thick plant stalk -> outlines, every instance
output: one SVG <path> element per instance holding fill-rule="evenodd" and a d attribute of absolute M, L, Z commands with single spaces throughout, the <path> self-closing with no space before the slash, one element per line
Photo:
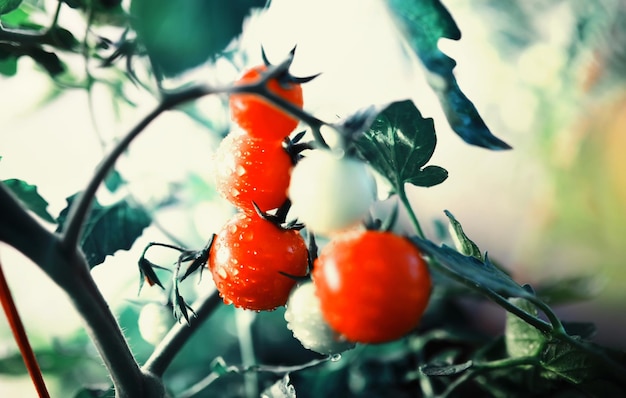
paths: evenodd
<path fill-rule="evenodd" d="M 0 299 L 9 324 L 31 379 L 40 398 L 48 398 L 50 397 L 39 365 L 31 346 L 25 330 L 11 294 L 10 290 L 0 263 Z"/>
<path fill-rule="evenodd" d="M 22 208 L 15 197 L 0 183 L 0 240 L 9 244 L 25 255 L 36 264 L 58 285 L 67 293 L 76 309 L 82 317 L 88 332 L 103 360 L 111 376 L 118 398 L 134 398 L 143 397 L 147 381 L 134 358 L 117 322 L 91 276 L 87 263 L 79 249 L 64 250 L 58 236 L 45 229 Z"/>

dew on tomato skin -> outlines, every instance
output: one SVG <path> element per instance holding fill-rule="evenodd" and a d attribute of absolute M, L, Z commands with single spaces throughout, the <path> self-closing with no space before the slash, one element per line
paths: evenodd
<path fill-rule="evenodd" d="M 237 225 L 233 224 L 231 225 L 230 225 L 228 229 L 230 233 L 234 233 L 233 234 L 237 232 Z"/>
<path fill-rule="evenodd" d="M 237 176 L 241 177 L 241 176 L 245 175 L 247 171 L 246 170 L 242 165 L 238 165 L 236 168 L 236 172 Z"/>
<path fill-rule="evenodd" d="M 252 241 L 254 237 L 254 233 L 251 231 L 247 231 L 240 235 L 239 239 L 245 241 Z"/>
<path fill-rule="evenodd" d="M 225 269 L 220 267 L 217 271 L 218 275 L 222 278 L 226 279 L 228 275 Z"/>
<path fill-rule="evenodd" d="M 233 187 L 233 188 L 230 189 L 230 194 L 234 197 L 236 197 L 240 195 L 240 191 Z"/>

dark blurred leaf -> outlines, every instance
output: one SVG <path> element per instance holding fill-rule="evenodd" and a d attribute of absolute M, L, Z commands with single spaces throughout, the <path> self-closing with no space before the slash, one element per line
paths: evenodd
<path fill-rule="evenodd" d="M 573 336 L 577 336 L 583 339 L 591 339 L 596 333 L 597 329 L 594 323 L 587 322 L 562 322 L 563 325 L 568 335 Z"/>
<path fill-rule="evenodd" d="M 411 47 L 427 69 L 435 75 L 430 81 L 431 86 L 437 94 L 445 114 L 451 127 L 462 139 L 471 144 L 494 150 L 505 149 L 510 149 L 509 145 L 494 136 L 484 122 L 473 104 L 460 89 L 453 72 L 456 62 L 439 50 L 438 43 L 441 38 L 456 40 L 461 39 L 461 33 L 451 15 L 439 0 L 387 0 L 391 10 Z"/>
<path fill-rule="evenodd" d="M 389 180 L 397 191 L 402 190 L 405 183 L 410 183 L 421 186 L 430 186 L 438 184 L 447 178 L 447 173 L 444 169 L 435 166 L 423 167 L 430 160 L 436 145 L 436 136 L 432 119 L 424 119 L 411 100 L 392 103 L 373 121 L 369 130 L 364 133 L 355 143 L 358 155 Z"/>
<path fill-rule="evenodd" d="M 50 214 L 47 209 L 49 203 L 39 194 L 36 186 L 29 184 L 22 180 L 16 179 L 9 179 L 3 181 L 6 187 L 10 189 L 20 200 L 26 208 L 33 212 L 44 220 L 54 224 L 56 220 Z"/>
<path fill-rule="evenodd" d="M 79 391 L 73 398 L 113 398 L 116 396 L 113 388 L 111 387 L 108 388 L 103 386 L 104 387 L 91 387 L 85 388 Z"/>
<path fill-rule="evenodd" d="M 470 359 L 469 361 L 460 364 L 450 365 L 442 365 L 430 364 L 420 367 L 420 371 L 425 375 L 430 376 L 450 376 L 458 374 L 463 372 L 472 367 L 473 363 Z"/>
<path fill-rule="evenodd" d="M 72 352 L 65 351 L 61 352 L 53 349 L 46 349 L 42 350 L 36 350 L 35 354 L 41 369 L 45 373 L 51 374 L 56 373 L 61 374 L 74 369 L 86 360 L 90 360 L 86 353 Z M 0 374 L 15 376 L 24 375 L 28 375 L 21 353 L 17 352 L 10 354 L 6 353 L 0 357 Z"/>
<path fill-rule="evenodd" d="M 39 47 L 32 47 L 28 49 L 27 54 L 36 62 L 42 67 L 46 70 L 51 77 L 56 76 L 65 71 L 65 67 L 58 57 L 55 53 L 46 51 Z"/>
<path fill-rule="evenodd" d="M 537 355 L 541 350 L 547 338 L 538 330 L 513 314 L 507 311 L 506 316 L 505 336 L 506 348 L 509 356 L 517 358 L 524 357 L 529 357 Z M 538 314 L 536 307 L 525 299 L 515 298 L 510 298 L 510 302 L 530 314 L 536 317 Z"/>
<path fill-rule="evenodd" d="M 107 188 L 110 192 L 116 192 L 118 188 L 120 188 L 125 182 L 121 175 L 117 170 L 113 169 L 107 176 L 104 181 L 104 183 Z"/>
<path fill-rule="evenodd" d="M 480 261 L 474 257 L 464 255 L 445 245 L 438 246 L 431 242 L 414 236 L 412 240 L 424 253 L 435 260 L 449 272 L 457 275 L 483 289 L 489 290 L 503 295 L 506 297 L 526 297 L 529 293 L 525 289 L 516 282 L 508 275 L 489 261 L 486 255 L 484 261 Z"/>
<path fill-rule="evenodd" d="M 447 209 L 444 212 L 448 218 L 452 229 L 452 236 L 454 239 L 458 249 L 462 254 L 474 257 L 481 261 L 483 260 L 482 254 L 479 248 L 472 240 L 468 238 L 463 230 L 462 226 L 451 213 Z"/>
<path fill-rule="evenodd" d="M 95 200 L 92 206 L 92 210 L 86 223 L 81 238 L 81 246 L 91 267 L 101 264 L 105 259 L 107 255 L 112 255 L 119 250 L 128 250 L 142 233 L 144 228 L 150 225 L 151 219 L 148 213 L 142 208 L 123 200 L 107 206 L 102 206 Z M 61 231 L 68 215 L 69 209 L 79 194 L 75 194 L 67 199 L 68 205 L 61 213 L 58 218 L 59 225 L 57 232 Z"/>
<path fill-rule="evenodd" d="M 156 72 L 168 76 L 174 76 L 210 60 L 219 53 L 235 38 L 241 33 L 243 21 L 253 7 L 262 7 L 266 0 L 232 0 L 227 2 L 220 0 L 189 0 L 176 2 L 168 0 L 132 0 L 130 8 L 133 28 L 137 31 L 138 37 L 147 50 Z"/>
<path fill-rule="evenodd" d="M 602 285 L 597 276 L 587 275 L 577 275 L 579 276 L 562 277 L 552 280 L 543 280 L 534 285 L 537 296 L 546 302 L 552 304 L 562 304 L 582 301 L 591 299 L 598 294 Z"/>
<path fill-rule="evenodd" d="M 4 57 L 0 53 L 0 74 L 7 76 L 14 76 L 17 72 L 17 58 L 13 56 L 8 56 Z"/>
<path fill-rule="evenodd" d="M 0 0 L 0 15 L 2 14 L 6 14 L 18 8 L 23 0 Z"/>

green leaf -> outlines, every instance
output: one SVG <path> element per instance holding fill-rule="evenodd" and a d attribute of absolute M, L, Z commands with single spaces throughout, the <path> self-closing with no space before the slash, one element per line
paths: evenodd
<path fill-rule="evenodd" d="M 23 0 L 0 0 L 0 15 L 9 13 L 10 12 L 18 8 Z"/>
<path fill-rule="evenodd" d="M 85 224 L 80 243 L 83 251 L 91 268 L 102 263 L 108 255 L 112 255 L 119 250 L 128 250 L 142 233 L 144 228 L 150 225 L 151 221 L 150 215 L 142 208 L 123 200 L 107 206 L 102 206 L 95 199 L 89 217 Z M 67 199 L 68 204 L 58 217 L 59 225 L 57 232 L 61 231 L 66 220 L 70 207 L 79 194 L 75 194 Z"/>
<path fill-rule="evenodd" d="M 210 60 L 219 53 L 235 38 L 241 33 L 243 21 L 253 7 L 262 7 L 266 0 L 231 0 L 227 2 L 220 0 L 188 0 L 183 3 L 167 0 L 133 0 L 130 7 L 132 24 L 140 40 L 146 48 L 154 67 L 164 76 L 174 76 Z"/>
<path fill-rule="evenodd" d="M 432 156 L 436 145 L 436 136 L 432 118 L 424 119 L 411 100 L 394 102 L 382 112 L 371 125 L 370 129 L 363 134 L 355 143 L 357 154 L 392 183 L 398 193 L 402 190 L 405 183 L 427 187 L 442 183 L 447 177 L 447 172 L 442 168 L 435 166 L 424 167 Z"/>
<path fill-rule="evenodd" d="M 515 358 L 526 357 L 531 357 L 536 355 L 540 352 L 544 345 L 546 338 L 541 332 L 521 319 L 517 316 L 509 312 L 506 313 L 505 339 L 507 352 L 510 356 Z M 520 298 L 510 298 L 510 302 L 533 316 L 537 317 L 538 313 L 537 308 L 527 300 Z"/>
<path fill-rule="evenodd" d="M 411 237 L 412 241 L 422 250 L 424 254 L 428 255 L 448 272 L 454 274 L 484 290 L 498 293 L 506 297 L 526 297 L 529 293 L 502 270 L 496 266 L 489 260 L 487 255 L 483 261 L 471 256 L 465 256 L 454 249 L 446 245 L 438 246 L 431 242 L 417 237 Z M 437 269 L 430 267 L 434 271 Z"/>
<path fill-rule="evenodd" d="M 476 258 L 481 261 L 484 259 L 479 248 L 472 240 L 468 238 L 466 234 L 465 234 L 461 225 L 452 214 L 448 210 L 444 210 L 445 215 L 447 216 L 450 222 L 450 231 L 456 247 L 458 251 L 465 255 L 471 256 Z"/>
<path fill-rule="evenodd" d="M 587 353 L 568 343 L 559 341 L 556 341 L 548 343 L 541 354 L 541 365 L 546 372 L 543 373 L 544 377 L 552 378 L 559 377 L 577 384 L 596 377 L 598 373 L 599 369 L 596 363 Z"/>
<path fill-rule="evenodd" d="M 387 0 L 389 7 L 405 37 L 415 53 L 424 65 L 435 77 L 430 80 L 431 86 L 438 96 L 444 112 L 451 127 L 462 139 L 471 144 L 494 150 L 510 149 L 510 146 L 493 135 L 482 119 L 474 105 L 465 95 L 459 87 L 453 72 L 456 62 L 439 50 L 438 43 L 441 38 L 456 40 L 461 39 L 461 33 L 453 18 L 445 7 L 439 0 Z"/>
<path fill-rule="evenodd" d="M 17 72 L 17 58 L 13 56 L 2 57 L 0 53 L 0 74 L 10 77 L 15 75 Z"/>
<path fill-rule="evenodd" d="M 26 207 L 28 209 L 33 212 L 44 220 L 51 223 L 55 223 L 55 219 L 50 214 L 47 209 L 48 203 L 38 192 L 37 187 L 19 179 L 10 179 L 2 181 L 6 187 L 10 189 Z"/>
<path fill-rule="evenodd" d="M 2 23 L 6 26 L 19 26 L 27 22 L 29 18 L 29 13 L 23 8 L 16 9 L 11 12 L 6 14 L 0 15 L 0 19 Z"/>

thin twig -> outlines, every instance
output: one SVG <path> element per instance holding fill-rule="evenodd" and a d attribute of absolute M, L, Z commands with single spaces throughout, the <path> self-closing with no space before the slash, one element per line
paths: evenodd
<path fill-rule="evenodd" d="M 39 364 L 31 346 L 26 332 L 16 307 L 3 271 L 0 262 L 0 300 L 15 339 L 31 379 L 40 398 L 50 398 Z"/>
<path fill-rule="evenodd" d="M 155 349 L 143 366 L 144 371 L 151 373 L 157 376 L 162 376 L 166 369 L 194 332 L 199 328 L 202 323 L 222 302 L 216 289 L 206 296 L 197 300 L 193 305 L 196 316 L 189 319 L 189 323 L 177 323 L 164 338 Z"/>
<path fill-rule="evenodd" d="M 153 121 L 162 113 L 182 103 L 196 99 L 209 94 L 218 92 L 207 87 L 202 86 L 192 88 L 177 94 L 166 97 L 157 107 L 137 123 L 135 127 L 117 144 L 103 161 L 76 203 L 71 209 L 62 236 L 62 245 L 67 250 L 71 250 L 78 245 L 84 222 L 90 210 L 92 202 L 98 189 L 120 156 L 125 152 L 132 141 Z"/>

